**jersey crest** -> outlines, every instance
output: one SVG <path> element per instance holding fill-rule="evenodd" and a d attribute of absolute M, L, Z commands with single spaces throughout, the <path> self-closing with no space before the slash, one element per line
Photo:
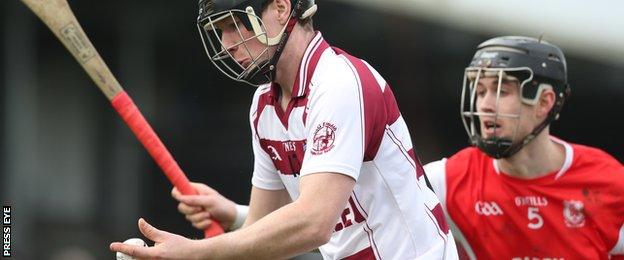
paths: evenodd
<path fill-rule="evenodd" d="M 323 122 L 322 124 L 318 125 L 314 133 L 313 142 L 311 150 L 311 154 L 315 155 L 319 155 L 325 153 L 329 151 L 334 147 L 335 135 L 337 128 L 335 125 L 327 122 Z"/>
<path fill-rule="evenodd" d="M 585 223 L 584 206 L 582 201 L 574 200 L 567 200 L 563 202 L 564 206 L 563 211 L 564 220 L 567 227 L 576 228 L 583 227 Z"/>

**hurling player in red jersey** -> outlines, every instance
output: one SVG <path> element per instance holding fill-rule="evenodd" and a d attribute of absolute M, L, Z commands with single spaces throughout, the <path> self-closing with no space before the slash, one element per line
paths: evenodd
<path fill-rule="evenodd" d="M 447 210 L 447 216 L 459 246 L 464 248 L 464 257 L 483 259 L 535 260 L 540 259 L 624 259 L 624 166 L 601 149 L 566 142 L 550 135 L 549 124 L 557 118 L 570 92 L 567 77 L 566 61 L 561 50 L 553 44 L 533 38 L 521 37 L 497 37 L 480 44 L 470 64 L 465 71 L 461 103 L 461 115 L 472 146 L 462 150 L 449 158 L 430 163 L 424 167 L 437 194 Z"/>

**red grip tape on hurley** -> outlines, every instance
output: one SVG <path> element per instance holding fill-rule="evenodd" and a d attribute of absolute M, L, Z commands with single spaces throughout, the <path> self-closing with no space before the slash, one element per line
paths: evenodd
<path fill-rule="evenodd" d="M 191 185 L 188 179 L 170 153 L 153 130 L 132 100 L 125 91 L 120 91 L 111 101 L 112 105 L 132 131 L 161 169 L 172 184 L 184 195 L 198 195 L 196 191 Z M 211 237 L 224 233 L 223 229 L 216 220 L 212 220 L 213 223 L 205 230 L 205 237 Z"/>

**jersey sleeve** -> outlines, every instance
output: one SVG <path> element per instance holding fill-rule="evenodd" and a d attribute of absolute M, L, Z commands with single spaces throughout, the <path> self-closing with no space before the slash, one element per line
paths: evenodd
<path fill-rule="evenodd" d="M 335 81 L 323 83 L 317 86 L 311 91 L 308 103 L 306 125 L 306 149 L 301 171 L 302 176 L 313 173 L 326 172 L 333 172 L 347 175 L 357 180 L 364 156 L 364 135 L 363 114 L 362 93 L 355 77 L 345 75 L 354 75 L 349 69 L 342 71 L 333 71 Z"/>
<path fill-rule="evenodd" d="M 613 256 L 617 256 L 620 257 L 616 259 L 620 259 L 624 260 L 624 223 L 620 228 L 618 236 L 618 240 L 615 245 L 610 252 L 611 255 Z M 613 258 L 611 259 L 615 259 L 617 258 Z"/>
<path fill-rule="evenodd" d="M 459 259 L 468 259 L 473 260 L 477 258 L 474 251 L 463 233 L 448 213 L 447 204 L 447 163 L 448 159 L 444 158 L 427 164 L 423 167 L 425 172 L 431 183 L 433 189 L 443 207 L 448 224 L 452 234 L 454 236 L 459 255 Z"/>
<path fill-rule="evenodd" d="M 426 164 L 424 167 L 425 172 L 430 181 L 435 193 L 439 199 L 443 207 L 446 209 L 446 172 L 445 168 L 447 159 L 443 157 L 443 159 Z"/>
<path fill-rule="evenodd" d="M 256 92 L 250 110 L 250 123 L 252 135 L 252 145 L 254 157 L 254 164 L 252 180 L 252 185 L 258 188 L 269 190 L 277 190 L 286 189 L 278 174 L 277 170 L 268 154 L 260 147 L 260 140 L 255 128 L 254 121 L 259 115 L 257 110 L 258 98 L 260 91 L 260 87 Z"/>
<path fill-rule="evenodd" d="M 601 173 L 601 182 L 609 184 L 600 188 L 602 195 L 600 200 L 604 207 L 607 211 L 595 217 L 597 221 L 596 226 L 603 234 L 611 247 L 608 249 L 612 259 L 624 259 L 624 166 L 618 161 L 610 155 L 599 149 L 591 149 L 585 148 L 585 150 L 580 150 L 586 153 L 587 160 L 593 163 L 590 168 L 586 168 L 588 172 L 597 173 Z"/>

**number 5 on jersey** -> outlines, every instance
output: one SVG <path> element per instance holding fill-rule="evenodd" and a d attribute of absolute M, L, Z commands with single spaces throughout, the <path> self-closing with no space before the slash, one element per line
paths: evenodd
<path fill-rule="evenodd" d="M 527 225 L 530 229 L 538 229 L 542 227 L 543 225 L 543 218 L 539 213 L 539 208 L 535 207 L 528 207 L 527 215 L 529 222 Z"/>

